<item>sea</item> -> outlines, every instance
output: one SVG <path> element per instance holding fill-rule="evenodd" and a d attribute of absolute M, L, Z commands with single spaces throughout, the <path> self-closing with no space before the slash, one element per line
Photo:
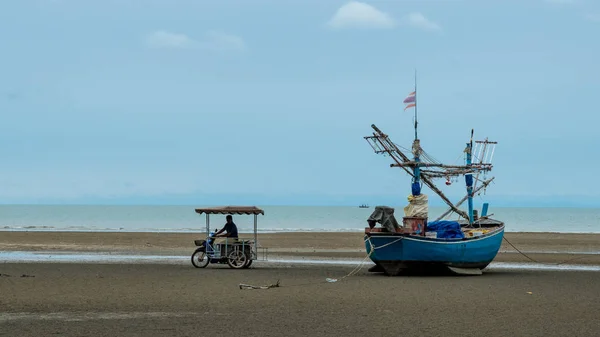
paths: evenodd
<path fill-rule="evenodd" d="M 206 216 L 195 213 L 196 206 L 176 206 L 84 205 L 0 205 L 0 231 L 65 231 L 108 232 L 206 232 Z M 366 221 L 375 208 L 312 206 L 257 206 L 264 210 L 266 214 L 258 216 L 258 232 L 263 233 L 290 232 L 363 232 L 368 225 Z M 495 207 L 489 210 L 493 218 L 506 222 L 506 232 L 600 233 L 600 208 L 521 208 Z M 241 233 L 253 232 L 253 216 L 234 215 L 234 221 Z M 210 230 L 222 228 L 225 222 L 225 215 L 210 215 Z M 446 207 L 429 207 L 429 221 L 433 220 L 445 211 Z M 403 207 L 396 207 L 396 216 L 400 223 L 403 214 Z M 458 220 L 457 216 L 453 215 L 445 219 Z"/>

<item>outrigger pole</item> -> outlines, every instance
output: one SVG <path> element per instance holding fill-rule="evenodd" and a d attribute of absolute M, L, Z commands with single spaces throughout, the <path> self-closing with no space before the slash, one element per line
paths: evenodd
<path fill-rule="evenodd" d="M 370 126 L 374 129 L 375 133 L 371 136 L 364 137 L 369 143 L 375 152 L 376 153 L 387 153 L 396 164 L 390 164 L 390 167 L 399 167 L 406 171 L 410 175 L 414 178 L 414 169 L 410 170 L 407 166 L 402 163 L 410 162 L 410 160 L 389 138 L 389 136 L 384 133 L 376 126 L 373 124 Z M 468 220 L 468 214 L 465 212 L 459 209 L 434 185 L 430 179 L 425 176 L 421 176 L 422 181 L 432 190 L 456 213 Z"/>
<path fill-rule="evenodd" d="M 489 185 L 495 178 L 493 177 L 485 181 L 483 181 L 481 186 L 479 186 L 473 190 L 473 195 Z M 449 209 L 438 217 L 435 221 L 438 221 L 442 219 L 452 212 L 453 210 L 454 209 L 450 208 Z M 454 207 L 458 207 L 459 206 L 465 201 L 468 199 L 468 194 L 455 204 L 454 203 Z"/>

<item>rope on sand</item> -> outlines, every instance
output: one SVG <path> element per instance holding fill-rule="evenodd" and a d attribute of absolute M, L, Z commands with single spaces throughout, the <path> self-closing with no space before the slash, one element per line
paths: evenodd
<path fill-rule="evenodd" d="M 334 283 L 343 280 L 348 277 L 355 275 L 363 268 L 365 264 L 370 258 L 373 253 L 376 249 L 380 249 L 397 242 L 404 238 L 400 238 L 394 241 L 388 243 L 379 247 L 374 247 L 369 238 L 367 238 L 364 242 L 369 244 L 368 254 L 352 271 L 338 279 L 334 278 L 326 278 L 325 281 L 329 283 Z M 254 286 L 246 284 L 239 284 L 239 289 L 269 289 L 277 287 L 280 287 L 279 279 L 276 284 L 269 285 L 265 286 Z M 318 282 L 302 284 L 300 285 L 308 285 L 319 284 L 323 283 L 322 281 Z M 293 286 L 300 286 L 298 285 L 290 285 Z"/>
<path fill-rule="evenodd" d="M 512 247 L 519 253 L 531 261 L 535 263 L 541 264 L 552 265 L 559 265 L 576 260 L 584 258 L 585 256 L 569 259 L 559 263 L 546 263 L 538 261 L 532 258 L 526 254 L 521 251 L 510 242 L 506 237 L 507 236 L 503 236 L 503 239 Z"/>
<path fill-rule="evenodd" d="M 356 266 L 354 270 L 339 279 L 341 281 L 342 280 L 350 276 L 356 275 L 364 266 L 365 263 L 371 256 L 376 249 L 380 249 L 393 244 L 403 239 L 402 237 L 396 240 L 375 248 L 370 240 L 370 237 L 366 237 L 368 238 L 364 241 L 369 244 L 369 250 L 367 256 L 360 262 L 358 266 Z M 326 278 L 326 281 L 331 283 L 339 281 L 338 280 L 338 279 L 328 278 Z"/>
<path fill-rule="evenodd" d="M 338 279 L 334 278 L 326 278 L 325 281 L 329 283 L 334 283 L 345 279 L 351 276 L 355 275 L 363 268 L 365 263 L 371 256 L 376 249 L 380 249 L 393 244 L 403 239 L 401 238 L 378 247 L 374 247 L 369 238 L 365 239 L 365 243 L 368 243 L 368 254 L 352 271 Z M 580 259 L 585 257 L 580 257 L 569 259 L 565 261 L 558 263 L 546 263 L 538 261 L 532 258 L 520 250 L 515 246 L 504 236 L 503 237 L 504 240 L 519 253 L 531 261 L 535 263 L 550 265 L 559 265 L 575 260 Z M 239 286 L 240 289 L 268 289 L 280 287 L 280 282 L 279 280 L 274 284 L 262 286 L 256 286 L 245 284 L 240 283 Z M 324 283 L 322 282 L 323 281 L 319 282 L 291 285 L 292 287 L 294 286 L 311 285 Z M 10 276 L 5 274 L 3 276 Z"/>

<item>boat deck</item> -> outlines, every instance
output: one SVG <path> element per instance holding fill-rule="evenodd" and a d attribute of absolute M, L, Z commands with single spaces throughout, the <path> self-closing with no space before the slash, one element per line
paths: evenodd
<path fill-rule="evenodd" d="M 481 218 L 477 220 L 476 220 L 471 227 L 474 228 L 485 228 L 496 227 L 500 227 L 504 225 L 504 222 L 494 219 L 485 218 Z M 469 224 L 467 220 L 462 219 L 457 221 L 463 228 L 468 227 L 469 227 Z"/>
<path fill-rule="evenodd" d="M 389 231 L 384 228 L 373 228 L 365 227 L 365 235 L 370 236 L 387 236 L 410 237 L 422 239 L 428 239 L 438 241 L 442 240 L 445 241 L 455 241 L 468 240 L 480 237 L 491 235 L 496 233 L 500 230 L 504 228 L 504 223 L 494 220 L 496 223 L 492 224 L 491 222 L 484 224 L 479 225 L 475 225 L 472 227 L 468 227 L 468 223 L 462 224 L 461 222 L 461 229 L 465 236 L 464 238 L 437 238 L 437 233 L 432 231 L 426 231 L 424 236 L 413 232 L 408 228 L 399 228 L 394 232 Z"/>

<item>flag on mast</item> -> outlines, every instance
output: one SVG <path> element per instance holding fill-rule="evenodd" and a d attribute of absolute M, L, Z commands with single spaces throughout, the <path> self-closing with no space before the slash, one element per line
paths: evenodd
<path fill-rule="evenodd" d="M 414 91 L 408 95 L 404 100 L 403 103 L 407 104 L 405 107 L 404 111 L 409 108 L 417 106 L 416 105 L 416 91 Z"/>

